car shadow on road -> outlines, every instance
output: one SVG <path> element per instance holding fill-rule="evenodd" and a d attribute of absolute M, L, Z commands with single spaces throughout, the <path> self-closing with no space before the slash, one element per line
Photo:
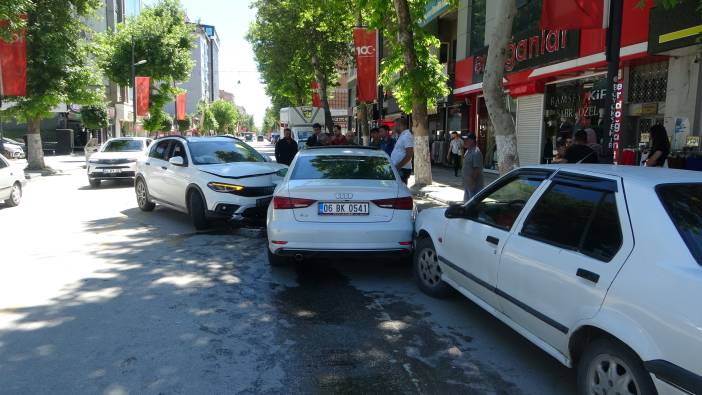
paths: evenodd
<path fill-rule="evenodd" d="M 112 189 L 116 189 L 133 188 L 135 183 L 131 180 L 112 180 L 110 181 L 102 181 L 99 187 L 93 187 L 89 185 L 83 185 L 77 189 L 83 191 L 87 190 L 90 191 L 96 190 L 95 191 L 103 189 L 107 190 Z"/>

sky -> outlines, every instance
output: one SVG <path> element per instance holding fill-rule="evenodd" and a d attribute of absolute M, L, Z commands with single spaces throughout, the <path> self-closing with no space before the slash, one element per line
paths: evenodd
<path fill-rule="evenodd" d="M 214 25 L 220 39 L 219 66 L 219 81 L 220 89 L 233 93 L 237 104 L 246 108 L 247 113 L 254 115 L 256 126 L 261 127 L 266 107 L 270 106 L 270 100 L 265 93 L 264 86 L 260 81 L 260 76 L 257 71 L 252 48 L 245 38 L 250 24 L 255 18 L 255 11 L 249 8 L 250 0 L 180 0 L 187 12 L 188 16 L 191 21 L 209 25 Z M 155 1 L 147 1 L 144 3 L 152 3 Z"/>

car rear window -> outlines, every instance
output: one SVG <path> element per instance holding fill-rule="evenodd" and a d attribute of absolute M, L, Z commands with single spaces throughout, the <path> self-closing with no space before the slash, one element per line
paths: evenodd
<path fill-rule="evenodd" d="M 389 161 L 385 157 L 365 156 L 337 155 L 324 155 L 322 156 L 305 156 L 299 157 L 294 167 L 291 179 L 295 180 L 310 179 L 348 179 L 371 180 L 396 180 Z"/>
<path fill-rule="evenodd" d="M 114 140 L 108 142 L 104 148 L 102 152 L 138 152 L 144 150 L 144 142 L 141 140 Z"/>
<path fill-rule="evenodd" d="M 669 184 L 659 185 L 656 189 L 659 197 L 668 214 L 675 225 L 691 253 L 697 261 L 698 264 L 702 265 L 702 183 L 688 183 L 684 184 Z"/>

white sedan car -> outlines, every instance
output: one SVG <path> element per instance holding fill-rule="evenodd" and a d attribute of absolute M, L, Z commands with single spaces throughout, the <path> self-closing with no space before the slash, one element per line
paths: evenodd
<path fill-rule="evenodd" d="M 140 209 L 144 211 L 152 211 L 159 204 L 189 214 L 196 229 L 207 229 L 211 219 L 263 219 L 277 184 L 281 182 L 287 170 L 287 166 L 271 162 L 254 149 L 237 138 L 223 136 L 213 137 L 192 137 L 171 136 L 155 140 L 147 156 L 138 161 L 135 185 L 136 198 Z"/>
<path fill-rule="evenodd" d="M 87 160 L 86 168 L 90 186 L 95 187 L 99 187 L 102 181 L 108 180 L 131 179 L 135 179 L 137 159 L 144 157 L 152 140 L 147 138 L 129 137 L 122 137 L 120 138 L 113 138 L 106 141 L 97 152 L 92 153 Z"/>
<path fill-rule="evenodd" d="M 273 202 L 268 208 L 267 227 L 269 262 L 274 265 L 281 264 L 291 257 L 300 260 L 307 256 L 322 254 L 355 253 L 382 254 L 409 254 L 411 250 L 414 212 L 414 206 L 410 191 L 403 183 L 384 152 L 362 147 L 314 147 L 298 152 L 283 182 L 275 190 Z"/>
<path fill-rule="evenodd" d="M 504 322 L 565 365 L 577 368 L 578 394 L 702 394 L 702 201 L 702 173 L 670 169 L 598 165 L 562 165 L 518 169 L 499 179 L 467 203 L 443 209 L 427 209 L 418 215 L 416 225 L 415 277 L 420 288 L 429 295 L 444 296 L 451 288 L 456 290 Z"/>
<path fill-rule="evenodd" d="M 23 188 L 26 182 L 23 170 L 14 166 L 1 155 L 0 156 L 0 202 L 4 202 L 8 206 L 13 207 L 19 205 L 21 200 Z"/>

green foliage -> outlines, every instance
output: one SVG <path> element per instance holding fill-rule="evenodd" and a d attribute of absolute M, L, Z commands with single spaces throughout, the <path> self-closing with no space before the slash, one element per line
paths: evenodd
<path fill-rule="evenodd" d="M 407 0 L 410 9 L 411 19 L 410 31 L 414 33 L 414 48 L 417 58 L 417 68 L 411 72 L 407 72 L 403 49 L 398 38 L 398 22 L 392 1 L 384 0 L 357 0 L 370 27 L 382 28 L 384 40 L 388 49 L 382 62 L 379 82 L 390 89 L 397 100 L 400 107 L 404 112 L 411 112 L 413 99 L 426 100 L 429 107 L 436 106 L 436 98 L 448 95 L 447 78 L 436 54 L 440 44 L 438 39 L 427 32 L 419 26 L 418 22 L 423 17 L 428 0 Z"/>
<path fill-rule="evenodd" d="M 273 131 L 277 131 L 278 127 L 279 115 L 280 108 L 275 108 L 277 107 L 273 106 L 266 109 L 261 130 L 265 133 Z"/>
<path fill-rule="evenodd" d="M 185 119 L 176 121 L 178 131 L 182 133 L 188 131 L 191 127 L 192 121 L 192 117 L 189 115 L 185 115 Z"/>
<path fill-rule="evenodd" d="M 170 114 L 166 113 L 163 117 L 161 123 L 161 130 L 164 131 L 171 131 L 173 127 L 173 119 Z"/>
<path fill-rule="evenodd" d="M 163 109 L 166 104 L 173 101 L 179 90 L 173 87 L 174 82 L 188 80 L 194 63 L 191 57 L 191 50 L 193 46 L 193 26 L 187 23 L 185 12 L 178 0 L 160 0 L 157 4 L 145 8 L 138 16 L 131 18 L 125 23 L 119 25 L 117 31 L 111 31 L 99 36 L 98 56 L 105 74 L 113 81 L 122 86 L 132 86 L 131 74 L 133 45 L 135 62 L 146 60 L 145 64 L 137 66 L 136 75 L 150 77 L 152 82 L 159 81 L 157 85 L 152 87 L 149 105 L 149 118 L 144 121 L 144 129 L 151 131 L 161 130 L 166 113 Z"/>
<path fill-rule="evenodd" d="M 0 39 L 12 40 L 13 34 L 19 31 L 26 26 L 26 20 L 21 17 L 24 14 L 28 12 L 33 4 L 30 0 L 3 0 L 0 4 L 0 21 L 4 21 L 4 25 L 0 26 Z"/>
<path fill-rule="evenodd" d="M 217 121 L 213 114 L 209 104 L 203 100 L 198 104 L 197 112 L 200 120 L 199 125 L 199 131 L 202 133 L 206 133 L 215 130 L 217 130 L 219 126 Z"/>
<path fill-rule="evenodd" d="M 219 99 L 210 104 L 209 107 L 212 114 L 218 125 L 216 128 L 218 133 L 224 133 L 232 131 L 239 120 L 239 113 L 237 107 L 231 102 Z"/>
<path fill-rule="evenodd" d="M 101 2 L 97 0 L 36 0 L 28 3 L 26 24 L 27 60 L 27 96 L 4 98 L 16 105 L 2 112 L 22 122 L 39 119 L 50 116 L 51 109 L 63 103 L 70 103 L 86 105 L 102 102 L 104 98 L 101 75 L 95 64 L 92 63 L 90 53 L 94 52 L 93 45 L 83 38 L 91 36 L 91 30 L 82 22 L 83 18 L 89 16 Z M 5 9 L 5 0 L 1 8 Z"/>
<path fill-rule="evenodd" d="M 309 104 L 311 97 L 310 83 L 315 77 L 311 56 L 316 55 L 319 59 L 319 70 L 326 79 L 329 86 L 334 86 L 338 77 L 336 68 L 347 60 L 351 54 L 352 32 L 354 21 L 353 9 L 347 0 L 255 0 L 251 6 L 257 10 L 257 19 L 251 26 L 246 38 L 252 45 L 259 70 L 266 84 L 266 91 L 273 99 L 273 103 L 285 103 L 295 106 Z"/>
<path fill-rule="evenodd" d="M 104 103 L 100 103 L 98 104 L 83 106 L 80 111 L 82 123 L 85 128 L 89 130 L 95 130 L 105 128 L 109 126 L 109 119 L 107 109 Z"/>

